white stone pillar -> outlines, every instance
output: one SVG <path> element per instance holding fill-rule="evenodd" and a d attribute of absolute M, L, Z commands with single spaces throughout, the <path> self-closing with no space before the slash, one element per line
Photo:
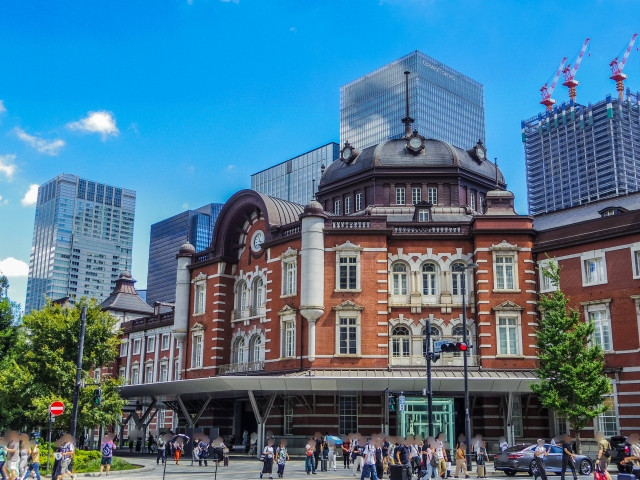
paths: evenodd
<path fill-rule="evenodd" d="M 126 367 L 125 376 L 128 384 L 130 383 L 131 375 L 131 370 L 132 350 L 133 342 L 131 341 L 129 337 L 128 337 L 126 341 L 127 341 L 127 352 Z"/>
<path fill-rule="evenodd" d="M 154 383 L 159 381 L 158 374 L 159 355 L 160 347 L 160 335 L 156 334 L 154 338 L 154 355 L 153 376 L 153 380 L 152 380 Z"/>
<path fill-rule="evenodd" d="M 324 314 L 324 222 L 327 217 L 318 201 L 312 200 L 305 208 L 303 213 L 300 217 L 302 221 L 301 232 L 301 300 L 300 312 L 308 321 L 308 360 L 312 363 L 315 359 L 315 352 L 316 338 L 315 334 L 316 320 Z"/>
<path fill-rule="evenodd" d="M 146 345 L 146 336 L 141 336 L 141 345 L 140 358 L 139 363 L 140 361 L 139 374 L 138 383 L 141 384 L 145 383 L 146 380 L 145 375 L 145 367 Z"/>
<path fill-rule="evenodd" d="M 195 249 L 190 243 L 185 243 L 180 249 L 177 255 L 178 264 L 177 266 L 176 289 L 174 313 L 174 336 L 178 341 L 178 346 L 179 350 L 178 357 L 178 370 L 175 375 L 177 379 L 181 378 L 181 371 L 185 369 L 184 362 L 184 346 L 188 331 L 189 319 L 189 308 L 191 285 L 191 279 L 190 272 L 188 268 L 192 261 L 192 257 L 195 253 Z"/>
<path fill-rule="evenodd" d="M 174 366 L 175 362 L 175 340 L 173 336 L 173 333 L 170 333 L 170 347 L 169 352 L 168 375 L 168 381 L 172 381 L 174 380 L 173 375 Z"/>

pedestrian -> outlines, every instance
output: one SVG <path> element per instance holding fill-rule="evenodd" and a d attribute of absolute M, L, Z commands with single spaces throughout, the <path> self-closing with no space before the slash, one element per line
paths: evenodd
<path fill-rule="evenodd" d="M 19 476 L 19 479 L 23 479 L 27 470 L 29 459 L 29 452 L 28 454 L 29 445 L 28 436 L 25 435 L 26 438 L 22 438 L 20 442 L 21 447 L 20 448 Z"/>
<path fill-rule="evenodd" d="M 458 447 L 455 452 L 456 468 L 454 478 L 459 478 L 459 473 L 463 472 L 467 480 L 469 476 L 467 468 L 466 453 L 467 447 L 466 443 L 458 442 Z"/>
<path fill-rule="evenodd" d="M 316 474 L 313 464 L 313 458 L 314 442 L 310 439 L 305 448 L 305 470 L 308 475 L 312 474 Z"/>
<path fill-rule="evenodd" d="M 97 476 L 101 476 L 103 471 L 106 466 L 106 476 L 109 476 L 110 469 L 112 464 L 113 452 L 116 448 L 116 445 L 114 444 L 110 435 L 106 435 L 103 440 L 101 447 L 101 452 L 102 456 L 99 475 Z"/>
<path fill-rule="evenodd" d="M 357 439 L 354 439 L 353 442 L 352 452 L 353 468 L 353 476 L 356 476 L 356 472 L 360 471 L 363 461 L 362 452 Z"/>
<path fill-rule="evenodd" d="M 369 439 L 362 449 L 363 467 L 362 466 L 361 480 L 369 477 L 373 480 L 378 480 L 377 473 L 375 466 L 376 461 L 375 458 L 376 450 Z"/>
<path fill-rule="evenodd" d="M 216 463 L 216 467 L 218 467 L 220 462 L 224 460 L 224 451 L 226 448 L 226 446 L 221 438 L 220 437 L 214 441 L 213 444 L 215 445 L 213 451 L 214 449 L 214 455 Z"/>
<path fill-rule="evenodd" d="M 203 438 L 198 441 L 199 457 L 198 462 L 201 467 L 203 462 L 205 467 L 208 466 L 208 462 L 210 442 L 208 438 L 206 442 Z"/>
<path fill-rule="evenodd" d="M 543 439 L 538 439 L 537 444 L 534 450 L 534 459 L 536 467 L 533 471 L 534 480 L 535 480 L 539 477 L 543 480 L 547 480 L 545 468 L 545 464 L 547 457 L 547 448 L 545 448 L 545 443 Z"/>
<path fill-rule="evenodd" d="M 139 436 L 137 440 L 136 439 L 135 450 L 137 454 L 139 454 L 141 453 L 142 447 L 142 440 Z"/>
<path fill-rule="evenodd" d="M 321 449 L 322 466 L 321 470 L 323 471 L 327 471 L 328 467 L 329 459 L 329 452 L 328 435 L 325 435 L 322 440 Z"/>
<path fill-rule="evenodd" d="M 500 449 L 502 452 L 506 451 L 509 447 L 509 445 L 505 437 L 500 437 L 499 440 L 499 445 Z"/>
<path fill-rule="evenodd" d="M 314 471 L 318 470 L 319 463 L 322 453 L 322 439 L 320 434 L 316 433 L 315 437 L 314 464 Z"/>
<path fill-rule="evenodd" d="M 194 442 L 192 450 L 192 461 L 191 466 L 193 466 L 195 462 L 199 462 L 199 456 L 200 452 L 198 442 L 194 440 Z"/>
<path fill-rule="evenodd" d="M 148 438 L 147 445 L 148 453 L 153 453 L 154 449 L 154 439 L 151 433 L 150 433 Z"/>
<path fill-rule="evenodd" d="M 379 480 L 383 479 L 384 469 L 384 458 L 382 448 L 382 442 L 376 442 L 376 446 L 375 467 L 377 476 Z"/>
<path fill-rule="evenodd" d="M 480 441 L 479 445 L 476 450 L 476 459 L 478 470 L 477 469 L 478 474 L 478 478 L 486 478 L 486 464 L 488 463 L 489 459 L 488 455 L 485 441 Z"/>
<path fill-rule="evenodd" d="M 328 446 L 328 468 L 329 470 L 333 469 L 335 472 L 337 469 L 337 454 L 336 447 L 335 443 L 329 443 Z"/>
<path fill-rule="evenodd" d="M 128 440 L 129 450 L 132 454 L 134 446 L 134 442 L 133 438 L 129 437 Z"/>
<path fill-rule="evenodd" d="M 7 446 L 7 463 L 9 467 L 5 466 L 6 471 L 10 480 L 16 480 L 19 474 L 20 453 L 19 448 L 19 444 L 15 439 L 11 439 Z"/>
<path fill-rule="evenodd" d="M 444 433 L 440 432 L 436 438 L 436 444 L 435 455 L 437 459 L 438 463 L 437 471 L 438 475 L 438 478 L 442 479 L 445 478 L 447 471 L 447 458 L 445 450 L 443 441 L 444 437 Z"/>
<path fill-rule="evenodd" d="M 624 458 L 621 462 L 622 465 L 626 465 L 627 463 L 631 463 L 632 467 L 632 471 L 636 478 L 640 478 L 640 436 L 637 434 L 632 434 L 627 438 L 627 442 L 631 445 L 631 456 Z"/>
<path fill-rule="evenodd" d="M 595 437 L 595 438 L 598 443 L 598 454 L 597 461 L 601 470 L 606 476 L 607 480 L 611 480 L 611 477 L 607 470 L 611 456 L 612 451 L 610 443 L 604 436 L 602 432 L 598 432 Z M 568 447 L 564 446 L 570 441 L 570 436 L 566 435 L 562 444 L 563 452 L 563 459 L 562 480 L 564 480 L 565 465 L 564 454 L 564 449 L 569 448 L 569 452 L 571 452 L 570 446 Z M 575 466 L 572 460 L 571 465 L 575 480 L 576 475 Z M 576 457 L 571 453 L 573 459 Z"/>
<path fill-rule="evenodd" d="M 350 467 L 351 448 L 351 442 L 347 439 L 343 441 L 341 448 L 343 459 L 344 469 L 346 469 Z"/>
<path fill-rule="evenodd" d="M 433 462 L 434 464 L 434 452 L 430 445 L 432 441 L 434 441 L 432 437 L 428 437 L 428 438 L 424 440 L 421 450 L 422 458 L 423 471 L 427 472 L 422 478 L 426 480 L 430 480 L 433 475 L 434 469 Z"/>
<path fill-rule="evenodd" d="M 41 480 L 40 469 L 40 454 L 39 447 L 38 443 L 34 440 L 30 445 L 28 449 L 28 467 L 23 477 L 21 477 L 25 480 L 32 472 L 35 474 L 37 480 Z"/>
<path fill-rule="evenodd" d="M 62 445 L 57 445 L 54 455 L 54 463 L 52 469 L 51 479 L 54 480 L 61 478 L 62 466 L 63 458 L 64 460 L 63 454 L 63 450 Z"/>
<path fill-rule="evenodd" d="M 285 470 L 286 463 L 289 459 L 289 455 L 287 451 L 286 445 L 286 441 L 282 440 L 276 452 L 277 458 L 277 463 L 278 467 L 277 472 L 279 478 L 283 478 L 284 474 L 284 468 Z"/>
<path fill-rule="evenodd" d="M 74 438 L 69 435 L 64 435 L 61 439 L 63 443 L 63 459 L 61 465 L 61 474 L 59 479 L 64 479 L 68 475 L 73 480 L 75 480 L 75 476 L 73 473 L 75 450 Z"/>
<path fill-rule="evenodd" d="M 262 479 L 264 474 L 269 474 L 269 480 L 272 480 L 272 471 L 274 456 L 274 450 L 272 444 L 273 440 L 269 440 L 269 443 L 265 447 L 263 451 L 263 460 L 264 462 L 262 471 L 260 474 L 260 478 Z"/>
<path fill-rule="evenodd" d="M 246 447 L 248 442 L 248 432 L 246 429 L 243 431 L 242 438 L 242 445 Z"/>
<path fill-rule="evenodd" d="M 412 470 L 412 474 L 419 476 L 420 470 L 420 457 L 418 447 L 415 440 L 410 443 L 410 451 Z"/>
<path fill-rule="evenodd" d="M 398 446 L 395 452 L 395 456 L 396 464 L 402 466 L 406 473 L 407 478 L 411 478 L 410 452 L 410 449 L 403 440 Z"/>
<path fill-rule="evenodd" d="M 7 449 L 3 444 L 4 440 L 1 436 L 0 439 L 0 476 L 1 480 L 7 480 L 7 477 L 5 473 L 5 464 L 7 460 Z"/>
<path fill-rule="evenodd" d="M 561 444 L 562 452 L 562 459 L 561 480 L 565 480 L 565 474 L 568 466 L 571 469 L 574 480 L 577 480 L 577 475 L 574 462 L 575 456 L 571 449 L 571 437 L 566 433 Z M 604 463 L 603 471 L 607 476 L 607 480 L 612 480 L 611 479 L 606 470 L 609 462 L 600 462 L 603 451 L 602 448 L 600 448 L 598 455 L 598 460 L 602 468 Z M 600 433 L 595 435 L 597 439 L 599 435 L 603 435 Z M 599 447 L 603 446 L 602 445 L 599 440 Z"/>
<path fill-rule="evenodd" d="M 157 456 L 156 460 L 157 462 L 157 466 L 162 461 L 163 466 L 166 460 L 166 442 L 163 437 L 161 433 L 157 437 L 156 441 L 157 449 Z"/>
<path fill-rule="evenodd" d="M 447 478 L 450 478 L 451 476 L 452 461 L 451 450 L 449 442 L 444 442 L 444 450 L 446 457 Z"/>
<path fill-rule="evenodd" d="M 173 444 L 173 446 L 174 454 L 173 454 L 176 465 L 179 465 L 179 462 L 182 455 L 183 447 L 182 441 L 179 437 Z"/>

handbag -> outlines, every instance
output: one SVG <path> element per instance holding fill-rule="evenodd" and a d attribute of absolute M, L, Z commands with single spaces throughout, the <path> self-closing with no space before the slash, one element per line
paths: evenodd
<path fill-rule="evenodd" d="M 263 453 L 260 457 L 260 461 L 263 462 L 265 462 L 266 458 L 266 455 L 264 454 Z"/>
<path fill-rule="evenodd" d="M 433 455 L 431 460 L 430 463 L 432 467 L 437 467 L 439 466 L 439 462 L 435 455 Z"/>

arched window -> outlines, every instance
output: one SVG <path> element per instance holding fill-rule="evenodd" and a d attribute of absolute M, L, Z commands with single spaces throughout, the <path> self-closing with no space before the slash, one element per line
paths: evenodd
<path fill-rule="evenodd" d="M 261 336 L 256 334 L 251 337 L 249 344 L 249 362 L 257 362 L 263 360 L 263 345 Z"/>
<path fill-rule="evenodd" d="M 437 289 L 438 271 L 437 266 L 433 263 L 425 263 L 422 268 L 423 295 L 430 296 L 437 296 Z"/>
<path fill-rule="evenodd" d="M 392 332 L 392 353 L 393 357 L 410 357 L 410 332 L 408 328 L 404 326 L 396 326 Z"/>
<path fill-rule="evenodd" d="M 392 272 L 392 281 L 393 295 L 407 295 L 407 266 L 403 263 L 397 263 L 393 265 Z"/>
<path fill-rule="evenodd" d="M 469 292 L 466 292 L 465 283 L 466 264 L 462 262 L 457 262 L 451 265 L 452 291 L 452 295 L 462 295 L 464 290 L 466 296 Z"/>
<path fill-rule="evenodd" d="M 441 333 L 439 329 L 435 326 L 431 326 L 431 350 L 433 353 L 433 346 L 434 342 L 441 339 Z M 427 344 L 426 331 L 426 326 L 422 332 L 423 337 L 422 346 L 423 356 L 426 356 L 426 348 Z"/>
<path fill-rule="evenodd" d="M 248 286 L 246 282 L 242 282 L 239 286 L 238 290 L 239 292 L 238 310 L 240 310 L 240 312 L 244 311 L 248 306 Z"/>
<path fill-rule="evenodd" d="M 244 363 L 244 349 L 245 345 L 244 338 L 240 337 L 234 341 L 232 349 L 232 364 L 240 364 Z"/>
<path fill-rule="evenodd" d="M 265 295 L 264 294 L 264 283 L 262 278 L 258 277 L 254 282 L 253 288 L 254 296 L 254 307 L 259 307 L 264 306 L 265 301 L 264 300 Z"/>

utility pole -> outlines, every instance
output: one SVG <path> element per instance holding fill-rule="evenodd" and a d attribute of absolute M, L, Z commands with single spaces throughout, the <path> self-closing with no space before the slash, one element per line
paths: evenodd
<path fill-rule="evenodd" d="M 432 385 L 431 368 L 432 359 L 431 350 L 431 324 L 429 318 L 426 322 L 426 355 L 427 377 L 427 393 L 428 415 L 428 434 L 430 437 L 434 437 L 433 418 L 433 405 L 432 401 L 433 397 Z"/>
<path fill-rule="evenodd" d="M 86 314 L 87 308 L 86 305 L 82 307 L 81 314 L 81 321 L 77 364 L 76 377 L 74 391 L 72 415 L 70 429 L 70 435 L 75 438 L 76 434 L 77 424 L 78 408 L 83 360 L 83 353 L 86 325 Z"/>

